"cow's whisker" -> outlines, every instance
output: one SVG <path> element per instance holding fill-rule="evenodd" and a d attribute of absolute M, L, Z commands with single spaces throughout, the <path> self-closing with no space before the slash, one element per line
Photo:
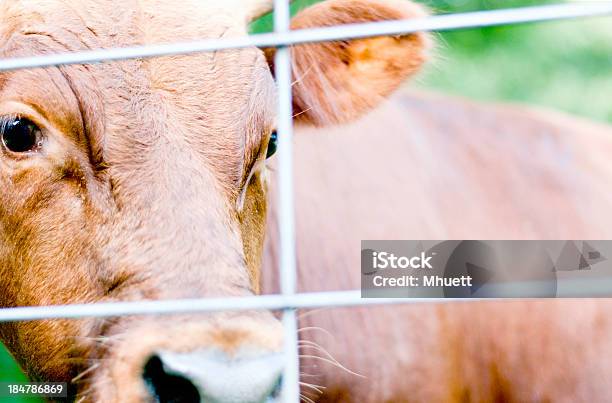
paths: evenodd
<path fill-rule="evenodd" d="M 315 403 L 315 401 L 310 398 L 306 396 L 302 393 L 300 393 L 300 399 L 308 403 Z"/>
<path fill-rule="evenodd" d="M 295 118 L 313 109 L 314 108 L 310 107 L 308 108 L 303 110 L 293 115 L 292 118 Z"/>
<path fill-rule="evenodd" d="M 91 395 L 92 388 L 90 387 L 89 387 L 78 392 L 77 396 L 75 398 L 75 403 L 81 403 L 87 400 Z"/>
<path fill-rule="evenodd" d="M 316 330 L 320 331 L 333 338 L 334 337 L 332 333 L 325 329 L 321 327 L 313 326 L 309 326 L 311 327 L 303 327 L 297 330 L 298 334 L 303 332 L 312 330 Z M 300 316 L 300 320 L 301 319 L 304 317 Z"/>
<path fill-rule="evenodd" d="M 300 377 L 320 378 L 323 376 L 320 374 L 313 374 L 302 372 L 300 372 Z"/>
<path fill-rule="evenodd" d="M 336 361 L 326 358 L 314 355 L 304 354 L 299 355 L 300 358 L 310 358 L 319 360 L 327 363 L 345 371 L 346 372 L 352 375 L 357 376 L 362 378 L 366 378 L 367 377 L 363 375 L 350 370 L 341 364 Z"/>
<path fill-rule="evenodd" d="M 308 75 L 313 68 L 313 64 L 312 63 L 309 67 L 302 72 L 301 76 L 292 81 L 291 86 L 292 87 L 297 84 L 303 81 L 304 77 Z"/>
<path fill-rule="evenodd" d="M 304 340 L 300 340 L 298 343 L 298 347 L 301 348 L 311 348 L 322 353 L 328 358 L 339 364 L 339 362 L 335 357 L 319 344 L 312 341 Z"/>
<path fill-rule="evenodd" d="M 329 359 L 335 362 L 339 361 L 334 357 L 326 350 L 322 347 L 316 344 L 317 343 L 303 345 L 305 344 L 299 342 L 298 348 L 301 349 L 305 349 L 310 348 L 316 351 L 320 352 L 324 355 Z"/>
<path fill-rule="evenodd" d="M 303 319 L 311 315 L 322 312 L 323 311 L 327 311 L 330 309 L 323 307 L 325 308 L 310 309 L 312 310 L 304 311 L 299 313 L 298 316 L 299 319 Z"/>
<path fill-rule="evenodd" d="M 100 367 L 101 364 L 99 363 L 95 363 L 85 370 L 70 380 L 74 383 L 78 381 L 88 374 Z"/>
<path fill-rule="evenodd" d="M 304 382 L 300 382 L 300 385 L 314 390 L 318 392 L 319 394 L 323 393 L 323 389 L 325 389 L 325 387 L 320 385 L 313 384 Z"/>

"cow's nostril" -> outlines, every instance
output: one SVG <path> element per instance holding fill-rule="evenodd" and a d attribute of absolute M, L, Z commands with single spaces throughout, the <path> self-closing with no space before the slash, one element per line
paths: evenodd
<path fill-rule="evenodd" d="M 152 395 L 156 398 L 159 403 L 199 403 L 201 399 L 198 390 L 189 379 L 179 375 L 168 373 L 165 369 L 161 359 L 157 355 L 153 355 L 147 362 L 144 367 L 143 376 L 144 381 Z"/>
<path fill-rule="evenodd" d="M 231 355 L 215 349 L 204 349 L 187 352 L 157 351 L 147 362 L 144 368 L 143 378 L 152 395 L 159 403 L 181 402 L 248 403 L 272 403 L 281 401 L 279 394 L 284 359 L 281 352 L 262 352 L 245 349 Z"/>

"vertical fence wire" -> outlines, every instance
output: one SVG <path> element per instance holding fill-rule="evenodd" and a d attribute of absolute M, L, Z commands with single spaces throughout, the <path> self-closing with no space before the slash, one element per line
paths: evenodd
<path fill-rule="evenodd" d="M 295 244 L 295 222 L 293 188 L 293 142 L 292 103 L 291 90 L 292 82 L 290 49 L 286 47 L 278 47 L 275 54 L 275 73 L 278 91 L 278 106 L 277 127 L 279 150 L 279 223 L 280 245 L 280 279 L 281 293 L 286 296 L 295 294 L 297 282 Z M 285 360 L 281 394 L 283 402 L 292 403 L 299 403 L 300 399 L 299 378 L 299 361 L 296 310 L 292 308 L 283 310 L 283 317 Z M 289 0 L 274 0 L 274 27 L 275 33 L 284 33 L 290 31 L 290 13 Z"/>

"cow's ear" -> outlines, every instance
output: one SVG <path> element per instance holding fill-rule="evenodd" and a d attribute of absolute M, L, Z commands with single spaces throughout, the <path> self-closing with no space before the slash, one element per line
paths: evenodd
<path fill-rule="evenodd" d="M 403 36 L 383 37 L 300 45 L 292 47 L 292 54 L 294 82 L 292 89 L 296 119 L 319 126 L 350 121 L 358 117 L 379 103 L 402 83 L 407 77 L 416 72 L 425 60 L 430 41 L 427 34 L 419 33 Z M 292 29 L 301 29 L 388 20 L 416 18 L 427 15 L 422 7 L 405 0 L 328 0 L 310 7 L 297 14 L 291 21 Z M 269 51 L 268 56 L 271 61 L 273 52 Z"/>

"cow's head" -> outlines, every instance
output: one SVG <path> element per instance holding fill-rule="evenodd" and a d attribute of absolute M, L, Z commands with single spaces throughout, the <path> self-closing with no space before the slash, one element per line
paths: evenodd
<path fill-rule="evenodd" d="M 249 48 L 184 56 L 0 73 L 0 285 L 2 306 L 42 305 L 250 295 L 258 291 L 266 206 L 265 159 L 273 147 L 270 140 L 275 124 L 275 86 L 269 63 L 271 51 Z M 273 394 L 281 372 L 282 333 L 278 322 L 268 311 L 236 314 L 120 318 L 109 320 L 53 320 L 4 324 L 0 329 L 3 338 L 32 378 L 53 381 L 74 380 L 75 392 L 95 401 L 138 401 L 155 395 L 162 401 L 203 398 L 207 401 L 257 402 Z M 0 57 L 15 57 L 102 48 L 246 35 L 248 22 L 271 6 L 268 1 L 239 2 L 195 1 L 17 0 L 0 2 Z M 303 46 L 293 49 L 295 77 L 294 94 L 296 112 L 304 122 L 320 125 L 350 120 L 375 105 L 423 62 L 426 39 L 422 34 Z M 308 8 L 294 19 L 293 28 L 299 28 L 411 17 L 422 13 L 415 5 L 399 0 L 333 0 Z"/>

